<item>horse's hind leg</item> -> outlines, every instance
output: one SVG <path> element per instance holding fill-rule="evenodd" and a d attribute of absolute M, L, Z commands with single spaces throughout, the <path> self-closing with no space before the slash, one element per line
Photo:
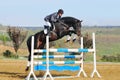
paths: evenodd
<path fill-rule="evenodd" d="M 28 57 L 28 61 L 27 66 L 25 70 L 26 71 L 28 71 L 30 66 L 31 56 L 31 37 L 29 37 L 27 41 L 27 45 L 29 53 Z"/>
<path fill-rule="evenodd" d="M 31 64 L 30 65 L 31 58 L 31 54 L 29 54 L 28 59 L 27 66 L 25 70 L 26 71 L 28 71 Z"/>

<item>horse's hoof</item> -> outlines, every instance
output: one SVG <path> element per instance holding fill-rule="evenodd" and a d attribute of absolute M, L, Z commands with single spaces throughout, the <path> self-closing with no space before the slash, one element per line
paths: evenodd
<path fill-rule="evenodd" d="M 75 42 L 76 40 L 77 39 L 73 39 L 72 42 Z"/>
<path fill-rule="evenodd" d="M 71 42 L 70 41 L 70 40 L 66 40 L 65 43 Z"/>
<path fill-rule="evenodd" d="M 27 71 L 29 70 L 29 67 L 28 67 L 24 70 Z"/>

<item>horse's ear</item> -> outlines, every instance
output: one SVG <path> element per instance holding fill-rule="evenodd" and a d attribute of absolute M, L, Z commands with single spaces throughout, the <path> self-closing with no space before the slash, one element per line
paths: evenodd
<path fill-rule="evenodd" d="M 76 20 L 76 22 L 82 22 L 82 20 Z"/>
<path fill-rule="evenodd" d="M 80 22 L 80 20 L 75 20 L 76 23 Z"/>
<path fill-rule="evenodd" d="M 83 20 L 80 20 L 80 22 L 83 22 Z"/>

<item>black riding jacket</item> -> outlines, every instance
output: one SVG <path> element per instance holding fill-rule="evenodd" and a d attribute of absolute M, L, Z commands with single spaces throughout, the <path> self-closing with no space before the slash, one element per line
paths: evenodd
<path fill-rule="evenodd" d="M 44 18 L 44 20 L 50 22 L 50 23 L 55 22 L 61 18 L 61 16 L 59 16 L 57 12 L 54 13 L 49 15 Z"/>

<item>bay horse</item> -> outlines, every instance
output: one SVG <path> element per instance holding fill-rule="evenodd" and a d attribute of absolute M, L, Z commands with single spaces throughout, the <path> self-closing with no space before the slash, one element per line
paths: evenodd
<path fill-rule="evenodd" d="M 69 27 L 73 27 L 74 31 L 72 31 L 80 37 L 81 35 L 81 22 L 83 22 L 75 18 L 71 17 L 64 17 L 62 18 L 58 21 L 59 22 L 54 23 L 55 27 L 55 30 L 49 32 L 49 40 L 50 42 L 53 41 L 60 39 L 65 36 L 68 35 L 69 35 L 70 32 Z M 37 32 L 37 33 L 31 36 L 27 39 L 27 45 L 29 53 L 28 60 L 28 64 L 26 70 L 27 72 L 29 69 L 30 63 L 29 63 L 31 60 L 31 40 L 32 36 L 34 36 L 34 48 L 37 49 L 44 49 L 44 47 L 46 43 L 46 33 L 45 35 L 43 30 L 39 32 Z"/>

